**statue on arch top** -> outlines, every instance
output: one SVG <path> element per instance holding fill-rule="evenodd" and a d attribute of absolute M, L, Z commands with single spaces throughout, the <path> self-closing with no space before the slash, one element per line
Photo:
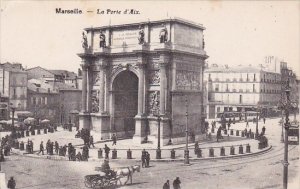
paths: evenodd
<path fill-rule="evenodd" d="M 87 50 L 86 49 L 88 48 L 88 44 L 87 37 L 85 33 L 86 32 L 82 32 L 82 45 L 83 49 Z"/>
<path fill-rule="evenodd" d="M 138 41 L 139 39 L 139 44 L 144 44 L 145 40 L 144 36 L 145 38 L 144 27 L 145 26 L 140 25 L 139 28 L 140 32 L 139 30 L 139 34 Z"/>
<path fill-rule="evenodd" d="M 100 48 L 105 48 L 106 46 L 106 38 L 102 31 L 100 31 L 100 36 L 99 34 L 100 41 L 100 45 L 99 43 Z"/>
<path fill-rule="evenodd" d="M 167 42 L 168 38 L 168 32 L 166 27 L 164 23 L 162 30 L 161 28 L 161 30 L 159 35 L 160 41 L 160 43 L 164 43 Z"/>

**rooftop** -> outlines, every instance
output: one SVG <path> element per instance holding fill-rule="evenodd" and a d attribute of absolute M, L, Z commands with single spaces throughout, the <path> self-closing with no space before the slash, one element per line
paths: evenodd
<path fill-rule="evenodd" d="M 139 22 L 128 23 L 120 23 L 109 25 L 105 25 L 98 27 L 93 27 L 85 28 L 86 31 L 95 30 L 99 30 L 109 28 L 116 28 L 132 26 L 136 26 L 150 24 L 156 24 L 170 22 L 175 22 L 183 24 L 197 28 L 204 30 L 206 29 L 204 28 L 202 24 L 191 21 L 184 19 L 176 17 L 172 18 L 169 18 L 157 20 L 151 20 L 153 21 L 148 20 L 144 20 Z"/>

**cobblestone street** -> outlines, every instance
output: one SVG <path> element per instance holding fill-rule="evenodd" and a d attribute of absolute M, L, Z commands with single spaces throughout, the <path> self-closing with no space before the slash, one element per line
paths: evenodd
<path fill-rule="evenodd" d="M 281 128 L 278 124 L 278 119 L 267 120 L 266 127 L 266 134 L 269 138 L 272 149 L 268 152 L 262 154 L 237 158 L 206 160 L 205 159 L 192 161 L 190 165 L 186 166 L 181 162 L 150 162 L 150 168 L 142 168 L 141 173 L 135 173 L 133 177 L 133 185 L 122 186 L 121 188 L 160 188 L 168 178 L 171 182 L 178 176 L 181 178 L 182 188 L 212 188 L 274 188 L 282 188 L 282 172 L 283 168 L 281 161 L 283 158 L 283 143 L 280 142 L 280 134 Z M 6 173 L 6 177 L 15 176 L 18 188 L 75 188 L 81 189 L 85 188 L 83 176 L 98 173 L 93 169 L 102 165 L 102 160 L 97 161 L 81 162 L 58 161 L 41 158 L 37 156 L 30 157 L 24 156 L 15 155 L 8 157 L 8 161 L 2 163 L 2 170 Z M 300 183 L 293 179 L 297 178 L 299 166 L 299 146 L 289 146 L 289 176 L 290 188 L 298 188 Z M 112 168 L 122 167 L 130 165 L 140 164 L 139 159 L 127 160 L 124 157 L 116 160 L 111 160 L 110 163 Z M 223 142 L 218 143 L 204 143 L 201 147 L 219 145 Z M 233 127 L 243 127 L 242 123 Z M 51 133 L 45 136 L 51 136 Z M 249 126 L 254 128 L 254 125 Z"/>

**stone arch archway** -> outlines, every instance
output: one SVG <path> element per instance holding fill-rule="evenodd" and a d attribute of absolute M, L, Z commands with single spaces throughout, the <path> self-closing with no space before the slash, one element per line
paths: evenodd
<path fill-rule="evenodd" d="M 113 104 L 113 129 L 119 136 L 126 137 L 133 137 L 135 130 L 135 121 L 134 117 L 136 116 L 138 109 L 138 79 L 137 75 L 133 72 L 128 70 L 125 70 L 118 73 L 114 78 L 112 82 Z"/>

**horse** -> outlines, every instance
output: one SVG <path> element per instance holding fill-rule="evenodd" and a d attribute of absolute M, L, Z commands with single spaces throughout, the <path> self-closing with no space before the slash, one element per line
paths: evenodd
<path fill-rule="evenodd" d="M 130 178 L 130 182 L 132 185 L 132 177 L 133 173 L 137 171 L 138 172 L 140 172 L 140 165 L 134 165 L 132 166 L 120 168 L 116 170 L 116 174 L 117 178 L 119 178 L 126 177 L 127 175 L 127 179 L 124 183 L 124 185 L 126 185 Z M 121 181 L 122 180 L 118 179 L 121 185 L 122 185 Z"/>

